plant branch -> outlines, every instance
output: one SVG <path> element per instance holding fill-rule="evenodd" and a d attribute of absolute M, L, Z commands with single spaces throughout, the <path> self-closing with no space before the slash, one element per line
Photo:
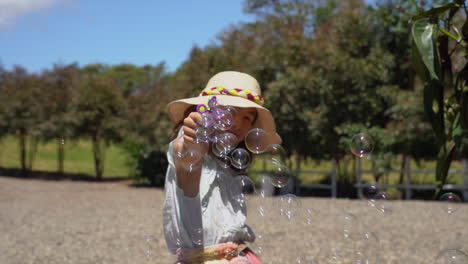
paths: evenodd
<path fill-rule="evenodd" d="M 451 38 L 461 45 L 462 47 L 466 48 L 468 47 L 466 42 L 460 37 L 456 36 L 450 32 L 446 29 L 442 27 L 438 26 L 438 29 L 447 36 Z"/>

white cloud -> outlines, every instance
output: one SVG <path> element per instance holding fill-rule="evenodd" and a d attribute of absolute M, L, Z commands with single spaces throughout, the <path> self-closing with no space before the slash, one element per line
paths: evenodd
<path fill-rule="evenodd" d="M 0 0 L 0 29 L 9 27 L 14 24 L 14 21 L 19 17 L 25 14 L 39 10 L 48 8 L 64 0 Z"/>

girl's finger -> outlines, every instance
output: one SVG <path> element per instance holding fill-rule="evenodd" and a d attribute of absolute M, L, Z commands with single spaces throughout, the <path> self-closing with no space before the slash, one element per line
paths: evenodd
<path fill-rule="evenodd" d="M 192 112 L 187 116 L 190 118 L 197 124 L 200 124 L 202 117 L 202 115 L 200 113 L 196 112 Z"/>
<path fill-rule="evenodd" d="M 196 137 L 196 130 L 190 127 L 186 126 L 183 127 L 184 135 L 185 137 L 183 138 L 187 137 L 191 137 L 189 138 L 195 139 Z"/>

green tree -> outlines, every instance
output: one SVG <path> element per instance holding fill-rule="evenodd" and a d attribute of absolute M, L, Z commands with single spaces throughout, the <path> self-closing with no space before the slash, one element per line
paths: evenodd
<path fill-rule="evenodd" d="M 102 179 L 104 168 L 105 153 L 106 149 L 111 143 L 119 142 L 122 140 L 121 133 L 124 122 L 124 117 L 126 109 L 126 105 L 122 94 L 122 90 L 113 78 L 99 74 L 93 74 L 89 73 L 82 75 L 80 82 L 72 97 L 71 106 L 71 110 L 74 114 L 75 121 L 78 125 L 78 130 L 80 134 L 91 139 L 93 148 L 93 154 L 97 179 Z"/>
<path fill-rule="evenodd" d="M 0 130 L 1 132 L 17 136 L 19 140 L 20 160 L 22 174 L 27 175 L 28 171 L 32 169 L 34 157 L 37 147 L 39 132 L 41 105 L 40 101 L 45 83 L 37 75 L 29 74 L 22 66 L 15 66 L 11 72 L 3 72 L 2 77 L 2 82 L 0 88 Z"/>
<path fill-rule="evenodd" d="M 42 76 L 45 80 L 47 87 L 47 92 L 44 92 L 41 100 L 42 104 L 41 118 L 42 120 L 40 125 L 41 137 L 44 141 L 56 140 L 57 144 L 57 162 L 59 174 L 63 175 L 64 171 L 65 150 L 64 146 L 64 142 L 77 137 L 76 125 L 76 120 L 70 108 L 74 89 L 77 89 L 79 78 L 79 70 L 76 64 L 64 65 L 55 64 L 52 70 L 47 70 L 42 73 Z"/>
<path fill-rule="evenodd" d="M 162 186 L 164 182 L 165 170 L 167 166 L 166 154 L 167 148 L 173 126 L 169 120 L 166 111 L 166 106 L 168 102 L 172 100 L 170 91 L 168 84 L 169 75 L 165 73 L 164 64 L 159 64 L 156 66 L 144 66 L 143 70 L 149 73 L 160 73 L 158 74 L 152 74 L 150 78 L 145 79 L 137 90 L 126 98 L 128 109 L 126 117 L 126 123 L 124 131 L 125 139 L 122 145 L 129 157 L 129 165 L 131 169 L 131 175 L 138 180 L 147 180 L 152 186 Z"/>

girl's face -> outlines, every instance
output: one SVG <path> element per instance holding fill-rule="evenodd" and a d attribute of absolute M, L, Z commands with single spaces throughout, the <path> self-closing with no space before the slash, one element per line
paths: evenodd
<path fill-rule="evenodd" d="M 228 132 L 232 133 L 237 136 L 238 141 L 236 142 L 239 143 L 244 140 L 245 136 L 250 129 L 251 129 L 253 124 L 257 117 L 257 110 L 254 108 L 244 108 L 236 107 L 237 112 L 234 117 L 234 122 L 232 126 L 228 131 Z"/>

